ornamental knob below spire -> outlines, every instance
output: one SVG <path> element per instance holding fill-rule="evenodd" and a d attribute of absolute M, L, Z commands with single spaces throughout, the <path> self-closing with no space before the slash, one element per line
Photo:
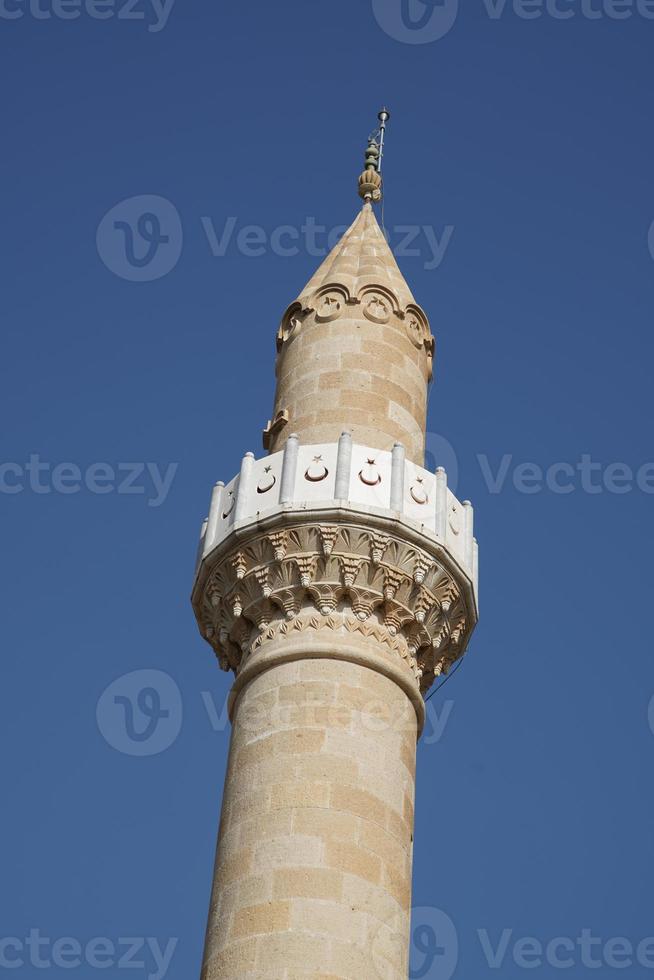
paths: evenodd
<path fill-rule="evenodd" d="M 383 108 L 378 115 L 380 124 L 378 128 L 369 138 L 365 156 L 365 168 L 359 179 L 359 195 L 364 201 L 376 203 L 380 201 L 382 196 L 382 184 L 381 169 L 384 146 L 385 128 L 390 115 L 387 109 Z"/>
<path fill-rule="evenodd" d="M 359 195 L 366 202 L 371 201 L 376 203 L 381 200 L 382 194 L 382 179 L 380 174 L 375 169 L 371 168 L 364 171 L 359 178 Z"/>

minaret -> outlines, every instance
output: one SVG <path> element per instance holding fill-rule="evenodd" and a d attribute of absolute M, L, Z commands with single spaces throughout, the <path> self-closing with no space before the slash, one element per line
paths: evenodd
<path fill-rule="evenodd" d="M 425 717 L 424 696 L 435 679 L 461 657 L 477 620 L 477 554 L 471 505 L 454 498 L 442 467 L 432 473 L 423 468 L 427 389 L 432 373 L 434 342 L 425 313 L 415 302 L 380 229 L 372 207 L 381 197 L 381 155 L 388 112 L 382 110 L 380 130 L 370 141 L 358 190 L 365 204 L 353 224 L 283 316 L 277 338 L 277 386 L 273 415 L 264 432 L 265 458 L 246 453 L 237 476 L 214 487 L 209 517 L 203 529 L 192 601 L 201 632 L 215 651 L 222 668 L 236 674 L 229 701 L 232 732 L 201 980 L 289 980 L 301 977 L 340 980 L 406 980 L 408 971 L 416 743 Z"/>

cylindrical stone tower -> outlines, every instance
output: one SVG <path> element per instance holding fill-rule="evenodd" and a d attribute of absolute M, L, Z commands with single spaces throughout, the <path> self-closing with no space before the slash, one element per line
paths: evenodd
<path fill-rule="evenodd" d="M 202 534 L 193 598 L 199 629 L 215 650 L 222 667 L 236 674 L 229 705 L 233 727 L 201 980 L 406 980 L 408 971 L 416 743 L 424 720 L 424 694 L 434 680 L 462 655 L 476 620 L 477 553 L 470 503 L 460 504 L 448 489 L 445 471 L 423 469 L 427 385 L 431 377 L 434 343 L 425 314 L 415 302 L 376 221 L 370 202 L 379 198 L 381 183 L 374 157 L 359 182 L 365 205 L 355 222 L 283 317 L 278 336 L 277 387 L 273 417 L 263 434 L 268 457 L 244 456 L 239 474 L 228 484 L 217 483 Z"/>
<path fill-rule="evenodd" d="M 278 335 L 277 387 L 273 419 L 266 434 L 266 447 L 273 451 L 281 449 L 291 429 L 310 445 L 337 441 L 345 422 L 355 441 L 389 451 L 397 440 L 405 444 L 408 458 L 421 465 L 424 457 L 427 387 L 432 374 L 434 343 L 425 314 L 415 302 L 378 225 L 370 203 L 366 202 L 359 216 L 298 298 L 285 313 Z"/>

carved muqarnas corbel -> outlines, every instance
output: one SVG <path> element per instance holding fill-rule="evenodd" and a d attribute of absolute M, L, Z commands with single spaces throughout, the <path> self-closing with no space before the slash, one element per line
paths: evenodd
<path fill-rule="evenodd" d="M 196 608 L 201 630 L 214 649 L 223 669 L 236 671 L 265 644 L 293 632 L 332 630 L 371 638 L 406 661 L 424 690 L 429 687 L 434 677 L 446 670 L 463 652 L 467 633 L 473 624 L 461 591 L 453 575 L 428 552 L 391 534 L 383 534 L 360 527 L 310 524 L 260 534 L 221 557 L 208 575 Z"/>

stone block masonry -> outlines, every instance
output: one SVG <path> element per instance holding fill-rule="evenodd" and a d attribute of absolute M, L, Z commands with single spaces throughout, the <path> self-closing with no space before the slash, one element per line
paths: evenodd
<path fill-rule="evenodd" d="M 436 679 L 463 655 L 477 620 L 477 554 L 471 503 L 458 501 L 448 488 L 444 469 L 431 473 L 423 468 L 427 395 L 434 359 L 434 342 L 426 316 L 414 300 L 368 203 L 381 197 L 381 178 L 372 165 L 360 179 L 365 205 L 350 229 L 283 316 L 277 337 L 277 387 L 272 416 L 264 430 L 265 458 L 244 455 L 239 472 L 228 484 L 215 484 L 199 547 L 192 601 L 198 625 L 224 670 L 235 673 L 229 704 L 232 729 L 201 980 L 408 980 L 416 750 L 425 715 L 424 696 Z"/>
<path fill-rule="evenodd" d="M 418 721 L 413 704 L 395 681 L 361 665 L 325 658 L 282 663 L 256 676 L 240 693 L 233 708 L 233 728 L 202 980 L 235 980 L 242 977 L 286 978 L 285 970 L 298 977 L 332 976 L 378 979 L 370 957 L 371 944 L 388 931 L 388 946 L 399 951 L 395 961 L 388 960 L 388 980 L 406 980 L 411 887 L 412 825 Z M 398 915 L 406 933 L 406 942 L 396 942 Z M 402 662 L 407 683 L 416 683 Z"/>

